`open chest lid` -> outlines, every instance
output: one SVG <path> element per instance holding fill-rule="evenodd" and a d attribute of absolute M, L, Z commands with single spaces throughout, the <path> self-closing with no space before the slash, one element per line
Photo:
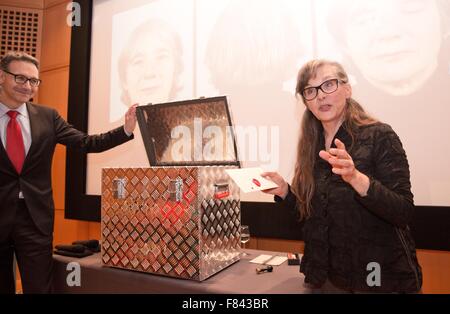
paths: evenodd
<path fill-rule="evenodd" d="M 197 166 L 220 165 L 240 165 L 237 156 L 236 143 L 226 96 L 206 98 L 142 106 L 137 107 L 137 118 L 150 166 Z"/>

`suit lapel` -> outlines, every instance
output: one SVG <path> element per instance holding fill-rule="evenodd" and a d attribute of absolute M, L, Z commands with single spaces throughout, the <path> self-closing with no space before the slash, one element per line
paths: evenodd
<path fill-rule="evenodd" d="M 37 107 L 30 103 L 26 104 L 30 122 L 31 141 L 31 145 L 28 153 L 25 158 L 24 163 L 22 170 L 22 174 L 25 172 L 34 152 L 38 146 L 38 141 L 42 126 L 41 120 L 39 118 L 39 113 Z M 9 170 L 17 174 L 14 166 L 8 156 L 3 144 L 0 144 L 0 159 L 3 159 L 8 166 Z"/>
<path fill-rule="evenodd" d="M 33 153 L 37 146 L 38 135 L 40 131 L 41 124 L 40 123 L 39 115 L 38 111 L 35 106 L 30 103 L 27 103 L 27 109 L 29 117 L 30 122 L 31 144 L 30 148 L 27 155 L 26 155 L 22 171 L 23 173 L 26 169 L 27 165 L 32 157 Z"/>
<path fill-rule="evenodd" d="M 5 169 L 9 170 L 14 173 L 17 174 L 17 172 L 14 166 L 8 156 L 6 150 L 3 145 L 3 143 L 0 143 L 0 159 L 2 159 L 1 165 L 2 164 L 4 164 L 8 167 L 4 169 L 7 170 Z"/>

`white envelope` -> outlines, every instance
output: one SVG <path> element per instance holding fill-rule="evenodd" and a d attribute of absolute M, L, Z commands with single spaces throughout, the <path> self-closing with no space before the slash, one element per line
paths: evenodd
<path fill-rule="evenodd" d="M 240 188 L 244 193 L 247 193 L 256 191 L 269 189 L 278 187 L 278 185 L 271 181 L 262 177 L 260 173 L 266 172 L 260 168 L 243 168 L 241 169 L 226 169 L 226 171 L 232 179 Z"/>
<path fill-rule="evenodd" d="M 278 256 L 268 255 L 262 254 L 252 260 L 250 260 L 250 263 L 253 263 L 265 265 L 278 266 L 285 262 L 288 258 L 283 256 Z"/>

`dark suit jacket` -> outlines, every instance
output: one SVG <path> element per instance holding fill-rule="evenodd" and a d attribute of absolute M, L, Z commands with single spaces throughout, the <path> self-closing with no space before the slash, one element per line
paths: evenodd
<path fill-rule="evenodd" d="M 80 149 L 87 152 L 101 152 L 131 140 L 133 136 L 128 137 L 124 131 L 122 126 L 103 134 L 89 136 L 82 132 L 75 129 L 60 116 L 56 110 L 38 105 L 27 103 L 30 122 L 32 142 L 20 175 L 16 171 L 8 157 L 3 145 L 0 146 L 0 242 L 5 240 L 12 228 L 18 200 L 19 191 L 22 191 L 27 206 L 34 222 L 40 231 L 50 237 L 53 231 L 54 215 L 54 205 L 52 193 L 51 168 L 54 150 L 57 143 Z"/>

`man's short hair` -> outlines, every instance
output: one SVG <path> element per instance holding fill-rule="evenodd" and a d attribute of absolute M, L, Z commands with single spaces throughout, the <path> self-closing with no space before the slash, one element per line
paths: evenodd
<path fill-rule="evenodd" d="M 27 62 L 31 63 L 35 65 L 38 70 L 39 68 L 39 62 L 37 59 L 30 55 L 24 52 L 18 51 L 9 51 L 1 58 L 0 65 L 0 69 L 3 70 L 8 70 L 9 64 L 14 61 L 20 61 Z"/>

